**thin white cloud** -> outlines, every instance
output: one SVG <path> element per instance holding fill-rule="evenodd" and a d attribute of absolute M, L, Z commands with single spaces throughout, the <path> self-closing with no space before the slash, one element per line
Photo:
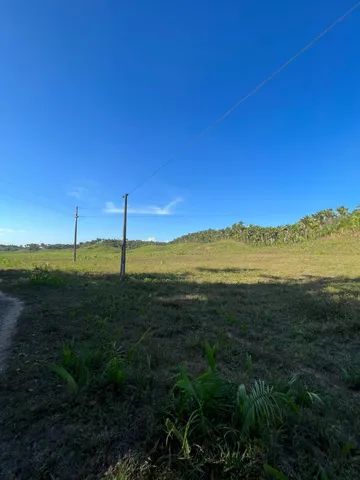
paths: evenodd
<path fill-rule="evenodd" d="M 128 213 L 136 214 L 153 215 L 171 215 L 174 209 L 177 205 L 183 201 L 182 199 L 178 197 L 164 206 L 163 207 L 150 205 L 145 207 L 128 207 Z M 109 201 L 105 203 L 105 208 L 103 209 L 104 213 L 111 214 L 123 213 L 123 208 L 115 206 L 113 202 Z"/>
<path fill-rule="evenodd" d="M 111 214 L 123 213 L 123 208 L 120 208 L 116 207 L 114 203 L 110 201 L 108 201 L 107 203 L 106 201 L 105 207 L 103 210 L 104 213 Z"/>
<path fill-rule="evenodd" d="M 147 241 L 152 242 L 156 242 L 156 237 L 151 237 L 147 238 Z"/>

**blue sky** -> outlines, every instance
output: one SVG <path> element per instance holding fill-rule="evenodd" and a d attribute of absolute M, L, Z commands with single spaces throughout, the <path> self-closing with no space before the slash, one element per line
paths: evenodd
<path fill-rule="evenodd" d="M 237 221 L 267 225 L 287 223 L 320 209 L 345 205 L 351 208 L 359 204 L 360 142 L 360 8 L 222 123 L 187 147 L 190 140 L 352 5 L 348 0 L 317 1 L 259 0 L 190 1 L 40 0 L 3 0 L 0 6 L 0 133 L 0 243 L 71 242 L 73 233 L 73 211 L 76 204 L 80 206 L 79 240 L 121 235 L 121 194 L 130 190 L 170 158 L 175 159 L 130 196 L 129 238 L 168 240 L 189 231 L 227 226 Z"/>

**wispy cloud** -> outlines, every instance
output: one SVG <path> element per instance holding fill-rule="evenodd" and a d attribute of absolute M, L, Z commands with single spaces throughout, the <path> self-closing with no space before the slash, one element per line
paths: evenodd
<path fill-rule="evenodd" d="M 103 210 L 104 213 L 111 214 L 123 213 L 123 208 L 116 207 L 114 203 L 110 201 L 108 201 L 107 203 L 106 201 L 105 207 Z"/>
<path fill-rule="evenodd" d="M 153 215 L 171 215 L 174 209 L 177 205 L 183 201 L 180 197 L 178 197 L 162 207 L 158 206 L 151 205 L 143 207 L 134 207 L 128 206 L 128 213 L 136 214 Z M 123 212 L 123 207 L 118 207 L 112 202 L 110 201 L 105 203 L 105 208 L 103 209 L 104 213 L 111 214 L 117 214 Z"/>
<path fill-rule="evenodd" d="M 80 177 L 71 182 L 64 186 L 64 190 L 67 196 L 83 201 L 97 203 L 99 194 L 103 195 L 102 194 L 103 187 L 98 181 L 88 178 Z"/>

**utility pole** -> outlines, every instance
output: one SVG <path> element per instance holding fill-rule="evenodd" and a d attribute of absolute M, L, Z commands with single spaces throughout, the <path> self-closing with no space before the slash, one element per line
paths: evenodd
<path fill-rule="evenodd" d="M 126 246 L 127 224 L 127 207 L 128 195 L 127 193 L 123 196 L 124 200 L 124 207 L 123 228 L 123 236 L 121 254 L 120 276 L 120 280 L 124 280 L 125 276 L 126 268 Z"/>
<path fill-rule="evenodd" d="M 75 211 L 75 220 L 74 237 L 73 256 L 73 261 L 76 262 L 77 254 L 77 228 L 79 215 L 78 214 L 78 206 L 76 206 Z"/>

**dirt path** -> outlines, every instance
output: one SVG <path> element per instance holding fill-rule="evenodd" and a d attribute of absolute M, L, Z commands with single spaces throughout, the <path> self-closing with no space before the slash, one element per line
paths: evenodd
<path fill-rule="evenodd" d="M 17 320 L 22 311 L 23 307 L 23 303 L 19 300 L 13 297 L 8 296 L 1 292 L 0 293 L 0 373 L 5 369 L 8 350 L 11 342 L 11 338 L 14 332 L 16 325 Z"/>

